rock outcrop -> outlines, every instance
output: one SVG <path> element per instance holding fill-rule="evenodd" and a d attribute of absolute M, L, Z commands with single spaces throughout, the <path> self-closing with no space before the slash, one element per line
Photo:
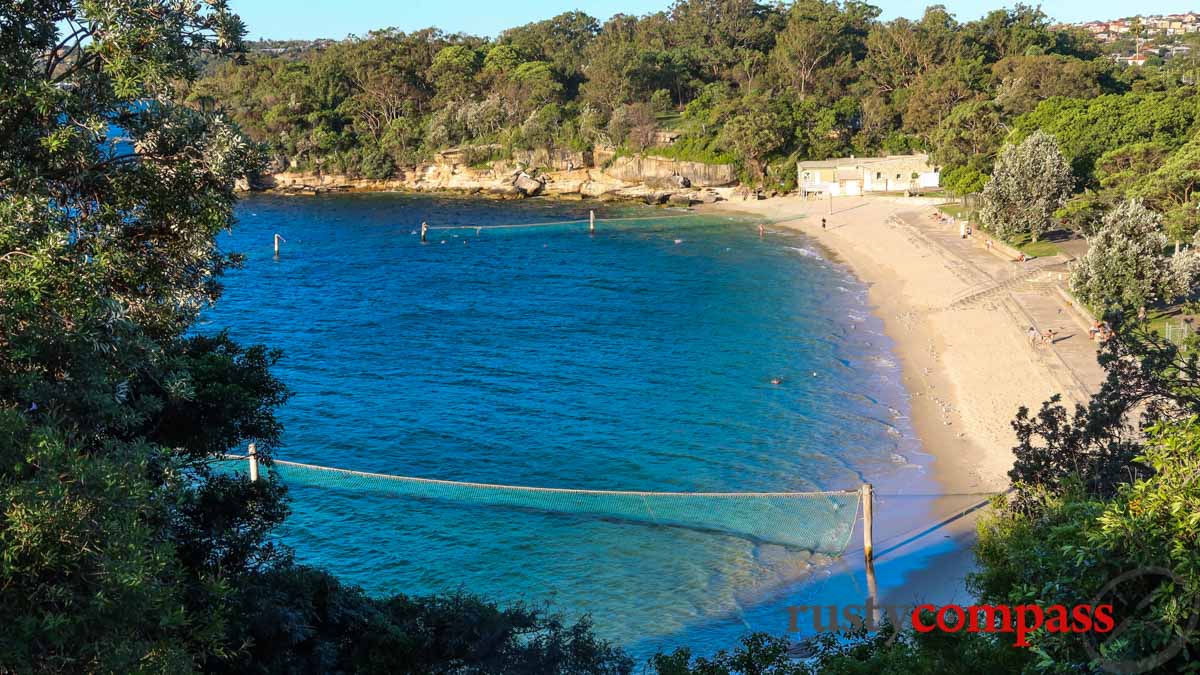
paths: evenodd
<path fill-rule="evenodd" d="M 484 167 L 473 165 L 471 159 L 492 150 L 488 147 L 450 150 L 438 154 L 434 161 L 396 171 L 395 176 L 385 179 L 352 178 L 344 175 L 289 171 L 270 174 L 256 178 L 251 188 L 289 194 L 313 194 L 329 192 L 411 191 L 474 194 L 503 199 L 516 199 L 538 196 L 565 199 L 635 200 L 653 204 L 689 205 L 693 203 L 709 203 L 730 197 L 736 177 L 732 166 L 684 162 L 654 157 L 624 157 L 613 160 L 612 149 L 600 147 L 589 153 L 544 150 L 516 152 L 512 159 L 494 162 Z M 596 160 L 609 164 L 606 168 L 596 167 Z"/>
<path fill-rule="evenodd" d="M 542 192 L 545 185 L 543 181 L 534 178 L 523 172 L 519 172 L 513 184 L 514 187 L 521 191 L 524 196 L 529 197 L 536 196 Z"/>

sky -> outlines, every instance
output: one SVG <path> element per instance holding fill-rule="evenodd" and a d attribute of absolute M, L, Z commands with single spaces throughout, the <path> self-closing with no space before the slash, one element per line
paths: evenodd
<path fill-rule="evenodd" d="M 230 6 L 246 21 L 251 39 L 266 38 L 284 39 L 343 38 L 351 34 L 363 34 L 374 29 L 393 27 L 406 31 L 435 26 L 447 32 L 461 32 L 492 37 L 507 28 L 547 18 L 567 11 L 581 10 L 604 21 L 616 13 L 639 15 L 667 9 L 671 0 L 539 0 L 531 2 L 505 0 L 230 0 Z M 1066 22 L 1119 18 L 1133 13 L 1150 14 L 1181 12 L 1200 8 L 1200 0 L 1146 0 L 1136 3 L 1114 0 L 1060 0 L 1042 3 L 1044 10 L 1054 19 Z M 961 21 L 975 19 L 992 9 L 1013 4 L 1012 0 L 941 0 L 943 4 Z M 874 0 L 873 4 L 882 8 L 884 20 L 900 16 L 919 17 L 927 5 L 936 4 L 938 0 Z M 1026 0 L 1028 4 L 1036 4 L 1036 0 Z"/>

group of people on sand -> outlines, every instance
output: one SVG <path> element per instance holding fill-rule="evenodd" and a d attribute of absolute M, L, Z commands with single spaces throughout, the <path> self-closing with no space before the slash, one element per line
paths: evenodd
<path fill-rule="evenodd" d="M 1030 344 L 1035 346 L 1039 344 L 1043 344 L 1052 345 L 1055 341 L 1058 331 L 1049 328 L 1040 333 L 1034 326 L 1030 326 L 1027 332 Z"/>
<path fill-rule="evenodd" d="M 1112 338 L 1114 334 L 1107 322 L 1098 321 L 1088 332 L 1090 338 L 1097 342 L 1102 343 L 1106 342 Z"/>

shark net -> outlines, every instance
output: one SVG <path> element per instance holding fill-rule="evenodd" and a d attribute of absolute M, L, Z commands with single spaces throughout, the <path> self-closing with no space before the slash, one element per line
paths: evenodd
<path fill-rule="evenodd" d="M 796 492 L 657 492 L 563 489 L 449 481 L 364 472 L 279 460 L 273 460 L 268 469 L 287 485 L 362 492 L 405 498 L 584 516 L 618 520 L 654 526 L 677 527 L 743 537 L 757 542 L 775 544 L 837 556 L 845 550 L 854 531 L 860 499 L 860 491 Z M 240 467 L 245 467 L 245 457 L 229 457 L 224 469 L 239 470 L 232 460 L 241 459 Z"/>

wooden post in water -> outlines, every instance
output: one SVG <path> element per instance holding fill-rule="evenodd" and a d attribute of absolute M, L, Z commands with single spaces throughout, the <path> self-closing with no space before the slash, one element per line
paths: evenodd
<path fill-rule="evenodd" d="M 595 214 L 593 209 L 589 213 L 589 233 L 594 234 L 595 230 Z"/>
<path fill-rule="evenodd" d="M 257 482 L 259 474 L 258 467 L 258 461 L 256 455 L 256 443 L 250 443 L 248 447 L 249 473 L 251 482 Z"/>
<path fill-rule="evenodd" d="M 421 226 L 420 237 L 420 241 L 424 244 L 427 240 L 427 236 L 428 226 L 426 222 L 422 222 Z"/>
<path fill-rule="evenodd" d="M 867 564 L 870 565 L 873 563 L 873 489 L 872 484 L 862 484 L 861 493 L 861 498 L 863 506 L 863 515 L 864 557 Z"/>

